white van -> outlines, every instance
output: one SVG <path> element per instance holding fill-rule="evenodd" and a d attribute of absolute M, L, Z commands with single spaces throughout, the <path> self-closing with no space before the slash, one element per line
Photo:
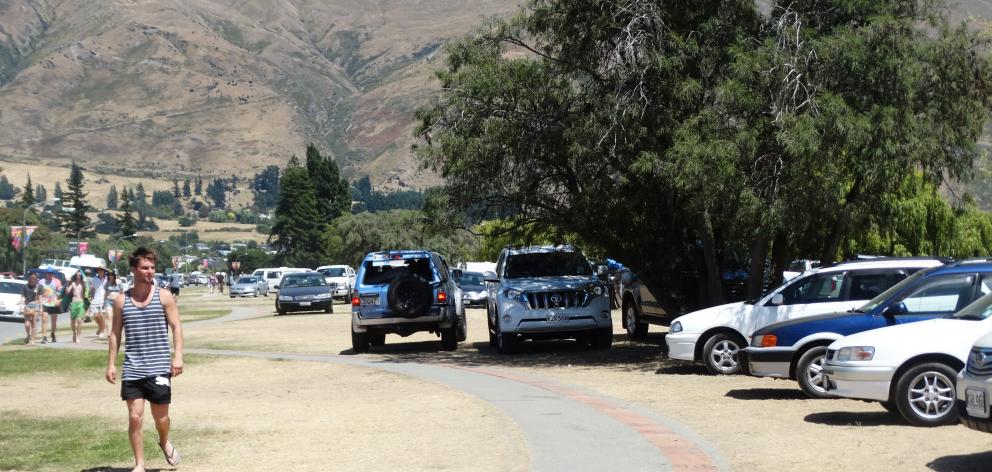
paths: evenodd
<path fill-rule="evenodd" d="M 260 277 L 266 281 L 270 291 L 277 291 L 283 277 L 286 273 L 301 272 L 306 272 L 310 269 L 300 268 L 278 267 L 280 268 L 258 268 L 250 275 Z"/>

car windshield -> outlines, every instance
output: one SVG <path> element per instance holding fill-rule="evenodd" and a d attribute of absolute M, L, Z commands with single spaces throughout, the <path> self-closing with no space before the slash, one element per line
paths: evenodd
<path fill-rule="evenodd" d="M 966 320 L 984 320 L 992 316 L 992 294 L 986 294 L 951 316 L 951 318 Z"/>
<path fill-rule="evenodd" d="M 242 284 L 254 284 L 257 280 L 253 277 L 240 277 L 237 282 L 237 283 Z"/>
<path fill-rule="evenodd" d="M 864 305 L 853 311 L 865 313 L 872 311 L 894 295 L 899 292 L 905 287 L 915 283 L 915 281 L 932 271 L 930 270 L 921 270 L 910 276 L 886 290 L 874 298 Z"/>
<path fill-rule="evenodd" d="M 346 270 L 343 268 L 329 268 L 327 269 L 322 269 L 320 272 L 326 277 L 346 277 Z"/>
<path fill-rule="evenodd" d="M 288 276 L 284 278 L 282 288 L 301 287 L 309 287 L 327 285 L 322 275 L 305 275 L 303 276 Z"/>
<path fill-rule="evenodd" d="M 391 283 L 394 280 L 404 274 L 414 274 L 427 281 L 432 281 L 434 277 L 430 265 L 430 260 L 427 258 L 408 258 L 410 259 L 371 260 L 363 263 L 363 284 L 368 285 L 382 285 Z"/>
<path fill-rule="evenodd" d="M 463 273 L 460 284 L 464 286 L 479 286 L 484 285 L 483 275 L 479 273 Z"/>
<path fill-rule="evenodd" d="M 24 284 L 19 284 L 10 282 L 6 282 L 0 281 L 0 293 L 13 294 L 20 294 L 23 287 L 27 285 Z"/>
<path fill-rule="evenodd" d="M 512 255 L 507 259 L 504 277 L 509 279 L 520 278 L 567 276 L 587 276 L 592 274 L 592 268 L 585 258 L 580 253 L 564 251 L 556 251 L 554 252 L 545 252 L 527 253 Z"/>

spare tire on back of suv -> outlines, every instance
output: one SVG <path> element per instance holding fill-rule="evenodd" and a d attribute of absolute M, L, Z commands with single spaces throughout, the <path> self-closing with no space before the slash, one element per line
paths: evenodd
<path fill-rule="evenodd" d="M 397 315 L 403 317 L 414 317 L 424 315 L 433 301 L 433 292 L 430 284 L 419 276 L 407 273 L 396 278 L 390 283 L 387 293 L 387 300 L 389 308 Z"/>

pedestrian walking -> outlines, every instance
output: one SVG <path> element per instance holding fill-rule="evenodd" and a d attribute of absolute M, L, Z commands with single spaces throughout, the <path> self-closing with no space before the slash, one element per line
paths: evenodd
<path fill-rule="evenodd" d="M 217 278 L 217 282 L 219 293 L 222 294 L 224 293 L 224 277 L 223 273 L 219 272 L 218 272 L 216 276 Z"/>
<path fill-rule="evenodd" d="M 88 312 L 97 325 L 97 330 L 96 334 L 97 338 L 101 338 L 106 337 L 109 327 L 106 323 L 105 318 L 105 311 L 107 272 L 105 268 L 97 268 L 97 274 L 91 279 L 89 284 L 90 304 Z"/>
<path fill-rule="evenodd" d="M 122 333 L 124 342 L 124 359 L 121 380 L 121 397 L 128 409 L 128 434 L 135 460 L 134 472 L 145 472 L 142 425 L 145 401 L 149 402 L 159 438 L 158 444 L 170 466 L 178 465 L 182 456 L 169 439 L 171 421 L 169 414 L 172 380 L 183 373 L 183 335 L 176 301 L 170 292 L 159 289 L 155 283 L 155 265 L 158 257 L 153 250 L 141 247 L 135 250 L 128 259 L 134 279 L 133 286 L 114 300 L 113 327 L 109 338 L 108 363 L 105 378 L 111 384 L 117 383 L 116 358 Z M 171 330 L 174 349 L 170 363 L 169 336 Z"/>
<path fill-rule="evenodd" d="M 25 343 L 29 345 L 33 345 L 37 331 L 37 326 L 36 319 L 39 315 L 40 311 L 40 304 L 38 301 L 38 293 L 39 289 L 38 282 L 38 276 L 33 273 L 28 276 L 28 283 L 23 288 L 21 293 L 23 309 L 22 314 L 24 318 L 26 337 Z"/>
<path fill-rule="evenodd" d="M 83 319 L 86 315 L 85 298 L 87 296 L 86 285 L 82 272 L 76 272 L 66 289 L 64 297 L 72 297 L 69 306 L 70 319 L 73 336 L 73 343 L 80 343 Z"/>
<path fill-rule="evenodd" d="M 124 287 L 123 283 L 119 282 L 116 271 L 110 271 L 107 276 L 107 280 L 105 284 L 105 299 L 103 315 L 105 319 L 105 326 L 104 337 L 108 336 L 112 328 L 113 312 L 113 304 L 115 300 L 123 291 Z"/>
<path fill-rule="evenodd" d="M 209 289 L 209 293 L 213 295 L 214 291 L 216 283 L 216 279 L 214 275 L 209 275 L 207 278 L 207 282 Z"/>
<path fill-rule="evenodd" d="M 182 277 L 179 273 L 173 272 L 170 277 L 169 285 L 171 293 L 176 297 L 178 297 L 180 292 Z"/>
<path fill-rule="evenodd" d="M 51 342 L 56 342 L 55 334 L 58 317 L 61 312 L 62 285 L 60 280 L 54 277 L 54 273 L 51 269 L 44 273 L 44 280 L 39 281 L 39 298 L 42 305 L 42 343 L 49 342 L 46 336 L 48 320 L 51 322 Z"/>

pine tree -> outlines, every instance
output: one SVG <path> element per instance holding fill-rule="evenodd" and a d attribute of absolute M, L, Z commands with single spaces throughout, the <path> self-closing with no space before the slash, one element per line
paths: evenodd
<path fill-rule="evenodd" d="M 200 196 L 203 194 L 202 176 L 197 176 L 195 180 L 194 193 L 195 195 Z"/>
<path fill-rule="evenodd" d="M 36 203 L 36 197 L 29 172 L 27 176 L 27 181 L 24 187 L 21 198 L 21 202 L 22 206 L 26 208 Z"/>
<path fill-rule="evenodd" d="M 214 203 L 214 207 L 219 208 L 224 208 L 226 205 L 226 187 L 223 181 L 219 177 L 210 183 L 207 188 L 207 195 Z"/>
<path fill-rule="evenodd" d="M 124 187 L 121 192 L 120 216 L 118 218 L 118 226 L 121 237 L 133 236 L 136 232 L 136 223 L 132 212 L 133 210 L 130 196 L 134 193 L 125 187 Z"/>
<path fill-rule="evenodd" d="M 142 213 L 146 211 L 148 206 L 147 195 L 144 188 L 142 183 L 140 181 L 133 194 L 130 195 L 132 208 L 137 212 Z"/>
<path fill-rule="evenodd" d="M 54 198 L 58 199 L 61 201 L 63 199 L 64 195 L 59 182 L 56 182 L 55 187 L 53 193 Z"/>
<path fill-rule="evenodd" d="M 190 181 L 189 177 L 186 177 L 184 183 L 182 190 L 182 196 L 185 198 L 190 198 L 191 196 L 191 190 Z"/>
<path fill-rule="evenodd" d="M 47 191 L 43 185 L 39 184 L 35 187 L 35 192 L 34 196 L 37 201 L 47 201 Z"/>
<path fill-rule="evenodd" d="M 173 180 L 173 197 L 178 198 L 181 196 L 178 180 L 175 177 Z"/>
<path fill-rule="evenodd" d="M 66 196 L 68 205 L 63 205 L 63 208 L 68 208 L 68 210 L 63 210 L 63 233 L 71 237 L 87 236 L 91 234 L 92 223 L 89 217 L 86 213 L 89 207 L 86 201 L 87 193 L 83 191 L 84 185 L 84 177 L 81 169 L 73 160 L 70 170 L 70 175 L 67 181 L 68 192 Z"/>
<path fill-rule="evenodd" d="M 283 174 L 272 227 L 269 240 L 282 257 L 285 262 L 292 265 L 309 264 L 316 260 L 323 260 L 327 253 L 323 244 L 325 225 L 319 214 L 313 184 L 305 169 L 299 166 L 298 160 L 293 156 Z"/>
<path fill-rule="evenodd" d="M 350 209 L 351 197 L 347 181 L 340 176 L 340 172 L 336 164 L 328 157 L 323 156 L 312 142 L 306 148 L 306 169 L 310 179 L 313 183 L 315 190 L 315 195 L 319 213 L 325 221 L 329 221 L 342 215 Z"/>
<path fill-rule="evenodd" d="M 109 190 L 106 200 L 106 205 L 107 209 L 114 210 L 118 209 L 119 197 L 117 189 L 115 185 L 112 185 Z"/>

